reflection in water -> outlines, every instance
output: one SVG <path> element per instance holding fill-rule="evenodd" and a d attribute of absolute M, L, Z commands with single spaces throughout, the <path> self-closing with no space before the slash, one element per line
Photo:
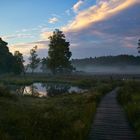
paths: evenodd
<path fill-rule="evenodd" d="M 24 86 L 24 89 L 22 93 L 20 94 L 29 94 L 33 96 L 40 96 L 40 92 L 38 90 L 37 86 L 33 84 L 29 86 Z"/>
<path fill-rule="evenodd" d="M 49 96 L 51 97 L 57 95 L 72 93 L 81 93 L 85 91 L 86 90 L 83 90 L 75 86 L 72 86 L 68 84 L 52 83 L 34 83 L 34 84 L 26 86 L 16 86 L 18 85 L 7 86 L 10 88 L 11 92 L 15 93 L 19 95 L 30 95 L 40 97 L 44 97 Z"/>
<path fill-rule="evenodd" d="M 42 84 L 42 88 L 43 86 L 46 90 L 47 96 L 51 96 L 58 95 L 66 93 L 69 93 L 70 85 L 64 84 L 57 84 L 49 83 L 47 84 Z"/>

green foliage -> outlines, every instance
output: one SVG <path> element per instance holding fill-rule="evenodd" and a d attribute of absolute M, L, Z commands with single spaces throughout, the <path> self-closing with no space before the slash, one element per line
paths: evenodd
<path fill-rule="evenodd" d="M 0 38 L 0 73 L 6 73 L 14 71 L 13 70 L 13 65 L 14 59 L 13 55 L 9 52 L 9 50 L 7 46 L 7 44 L 9 43 L 5 42 Z"/>
<path fill-rule="evenodd" d="M 29 64 L 28 66 L 31 68 L 32 72 L 33 73 L 35 69 L 35 67 L 36 69 L 40 61 L 39 57 L 38 59 L 37 50 L 37 46 L 34 46 L 36 47 L 32 47 L 34 48 L 30 50 Z"/>
<path fill-rule="evenodd" d="M 53 35 L 49 37 L 50 41 L 48 55 L 48 66 L 53 73 L 54 75 L 57 72 L 63 73 L 61 72 L 67 72 L 72 70 L 72 66 L 70 60 L 70 56 L 71 58 L 72 54 L 69 49 L 70 43 L 66 41 L 65 36 L 62 31 L 60 31 L 56 29 L 53 33 Z"/>
<path fill-rule="evenodd" d="M 43 73 L 45 73 L 47 70 L 47 66 L 48 62 L 47 64 L 47 58 L 43 58 L 41 62 L 42 66 L 41 68 Z"/>
<path fill-rule="evenodd" d="M 32 140 L 56 140 L 54 139 L 61 140 L 85 140 L 87 139 L 91 124 L 94 116 L 96 112 L 96 108 L 100 100 L 103 95 L 111 90 L 110 82 L 107 82 L 97 81 L 89 77 L 81 76 L 75 76 L 70 75 L 64 76 L 58 76 L 46 77 L 43 75 L 34 75 L 26 76 L 14 76 L 9 78 L 9 76 L 3 78 L 2 81 L 18 84 L 29 82 L 40 81 L 55 81 L 62 82 L 67 83 L 65 82 L 70 82 L 77 85 L 79 83 L 83 86 L 87 87 L 89 82 L 91 83 L 89 88 L 91 88 L 90 90 L 84 93 L 80 94 L 75 94 L 63 95 L 55 97 L 47 98 L 41 98 L 26 96 L 15 96 L 12 94 L 5 94 L 6 90 L 3 86 L 3 89 L 0 88 L 1 93 L 0 100 L 0 138 L 6 140 L 13 140 L 18 139 L 23 140 L 27 139 Z M 10 96 L 13 95 L 13 97 Z"/>
<path fill-rule="evenodd" d="M 24 64 L 23 66 L 24 61 L 23 56 L 19 51 L 15 51 L 14 56 L 14 61 L 15 59 L 14 64 L 14 73 L 16 74 L 20 74 L 24 72 Z"/>
<path fill-rule="evenodd" d="M 138 47 L 137 50 L 138 48 L 138 53 L 140 53 L 140 38 L 138 41 Z"/>
<path fill-rule="evenodd" d="M 10 73 L 21 74 L 19 73 L 23 72 L 24 67 L 23 64 L 23 58 L 22 54 L 18 51 L 16 51 L 13 57 L 12 53 L 10 53 L 8 47 L 7 48 L 8 43 L 3 41 L 0 37 L 0 73 Z"/>
<path fill-rule="evenodd" d="M 88 88 L 95 87 L 97 85 L 98 81 L 94 79 L 84 79 L 80 80 L 76 83 L 79 87 L 84 88 Z"/>
<path fill-rule="evenodd" d="M 95 86 L 96 91 L 97 91 L 103 95 L 107 93 L 113 89 L 115 87 L 111 85 L 113 84 L 104 84 L 100 83 L 99 86 L 98 84 L 96 88 Z"/>
<path fill-rule="evenodd" d="M 87 139 L 88 134 L 93 117 L 96 111 L 97 99 L 101 97 L 101 93 L 100 95 L 94 91 L 83 94 L 75 94 L 64 96 L 58 96 L 53 98 L 43 99 L 36 98 L 30 97 L 26 97 L 18 98 L 18 100 L 14 101 L 15 100 L 10 100 L 10 98 L 5 98 L 0 97 L 0 115 L 1 113 L 0 120 L 0 138 L 4 138 L 6 140 L 13 140 L 18 139 L 23 140 L 27 139 L 32 140 L 47 140 L 45 139 L 52 140 L 83 140 Z"/>
<path fill-rule="evenodd" d="M 72 60 L 72 64 L 76 67 L 81 67 L 90 66 L 88 65 L 93 66 L 119 66 L 132 65 L 139 66 L 140 64 L 140 58 L 139 56 L 125 55 L 120 55 L 116 56 L 106 56 L 91 58 L 93 57 L 81 59 L 74 59 Z"/>
<path fill-rule="evenodd" d="M 11 94 L 9 90 L 9 89 L 2 85 L 0 85 L 0 97 L 7 98 L 15 100 L 17 100 L 17 96 L 15 94 Z"/>
<path fill-rule="evenodd" d="M 138 138 L 139 140 L 140 138 L 140 85 L 139 87 L 140 83 L 139 81 L 128 81 L 124 82 L 123 86 L 120 90 L 118 96 L 118 100 L 123 106 L 125 110 L 129 120 L 132 125 L 136 131 Z"/>

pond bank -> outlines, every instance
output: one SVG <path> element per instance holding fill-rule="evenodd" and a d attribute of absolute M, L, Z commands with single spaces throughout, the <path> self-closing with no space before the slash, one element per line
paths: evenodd
<path fill-rule="evenodd" d="M 45 139 L 51 140 L 55 139 L 60 140 L 83 140 L 87 139 L 88 134 L 92 119 L 95 114 L 97 106 L 102 96 L 107 92 L 113 88 L 108 84 L 105 86 L 101 86 L 96 89 L 88 91 L 87 93 L 81 94 L 77 94 L 63 95 L 52 98 L 45 98 L 29 97 L 27 96 L 23 97 L 19 97 L 9 94 L 4 94 L 5 90 L 0 90 L 0 115 L 1 113 L 0 120 L 0 138 L 6 140 L 13 140 L 18 139 L 23 140 L 27 139 L 34 140 L 47 140 Z"/>

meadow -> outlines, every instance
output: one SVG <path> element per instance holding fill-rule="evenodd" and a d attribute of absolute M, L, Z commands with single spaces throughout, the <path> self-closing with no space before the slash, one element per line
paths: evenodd
<path fill-rule="evenodd" d="M 122 106 L 131 125 L 134 129 L 139 140 L 140 136 L 140 84 L 139 80 L 134 79 L 132 75 L 130 78 L 118 78 L 118 76 L 111 77 L 109 76 L 104 76 L 76 75 L 58 75 L 54 76 L 46 75 L 37 75 L 29 75 L 23 76 L 7 75 L 1 76 L 0 83 L 0 125 L 0 138 L 3 140 L 56 140 L 84 140 L 88 139 L 88 136 L 94 116 L 96 113 L 96 109 L 101 100 L 104 95 L 116 87 L 120 87 L 117 99 Z M 8 84 L 21 85 L 34 83 L 35 82 L 41 82 L 68 83 L 88 90 L 83 93 L 62 94 L 52 97 L 43 97 L 41 98 L 30 95 L 18 96 L 17 94 L 13 94 L 5 85 Z"/>
<path fill-rule="evenodd" d="M 107 92 L 111 91 L 114 86 L 110 81 L 98 80 L 100 81 L 87 77 L 72 77 L 67 77 L 67 80 L 65 77 L 59 78 L 61 77 L 47 79 L 46 77 L 26 77 L 27 81 L 25 81 L 24 77 L 12 77 L 6 76 L 8 77 L 1 78 L 0 95 L 0 136 L 1 140 L 47 140 L 45 139 L 52 140 L 85 140 L 88 138 L 88 134 L 95 114 L 96 113 L 96 109 L 101 99 Z M 41 98 L 30 96 L 19 96 L 10 93 L 10 91 L 3 85 L 6 83 L 22 84 L 26 82 L 29 83 L 34 81 L 43 81 L 45 82 L 50 80 L 53 81 L 70 82 L 77 85 L 84 87 L 89 89 L 85 93 L 79 94 L 60 95 L 53 97 Z"/>
<path fill-rule="evenodd" d="M 134 129 L 137 135 L 138 139 L 140 139 L 140 81 L 128 80 L 126 81 L 124 81 L 123 85 L 120 89 L 118 96 L 118 100 L 123 107 L 125 111 L 126 115 L 127 116 L 129 121 L 131 125 Z"/>

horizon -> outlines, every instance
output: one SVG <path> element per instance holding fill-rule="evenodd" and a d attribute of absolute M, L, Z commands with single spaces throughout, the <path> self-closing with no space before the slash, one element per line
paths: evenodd
<path fill-rule="evenodd" d="M 30 49 L 32 49 L 36 44 L 38 47 L 38 53 L 41 58 L 47 56 L 48 44 L 49 40 L 47 39 L 56 28 L 62 30 L 66 36 L 66 39 L 71 43 L 70 49 L 73 53 L 72 57 L 73 59 L 77 58 L 77 59 L 89 57 L 109 56 L 110 55 L 114 56 L 122 54 L 127 54 L 131 55 L 138 56 L 137 47 L 138 47 L 137 43 L 140 38 L 140 1 L 136 0 L 131 1 L 129 0 L 122 0 L 121 2 L 118 0 L 81 0 L 62 1 L 62 4 L 58 5 L 57 1 L 40 0 L 32 1 L 34 0 L 26 1 L 28 0 L 20 1 L 15 0 L 13 2 L 7 0 L 1 1 L 0 10 L 0 14 L 2 18 L 0 25 L 0 36 L 4 41 L 8 42 L 8 45 L 11 52 L 18 50 L 24 55 L 25 61 L 28 58 Z"/>

